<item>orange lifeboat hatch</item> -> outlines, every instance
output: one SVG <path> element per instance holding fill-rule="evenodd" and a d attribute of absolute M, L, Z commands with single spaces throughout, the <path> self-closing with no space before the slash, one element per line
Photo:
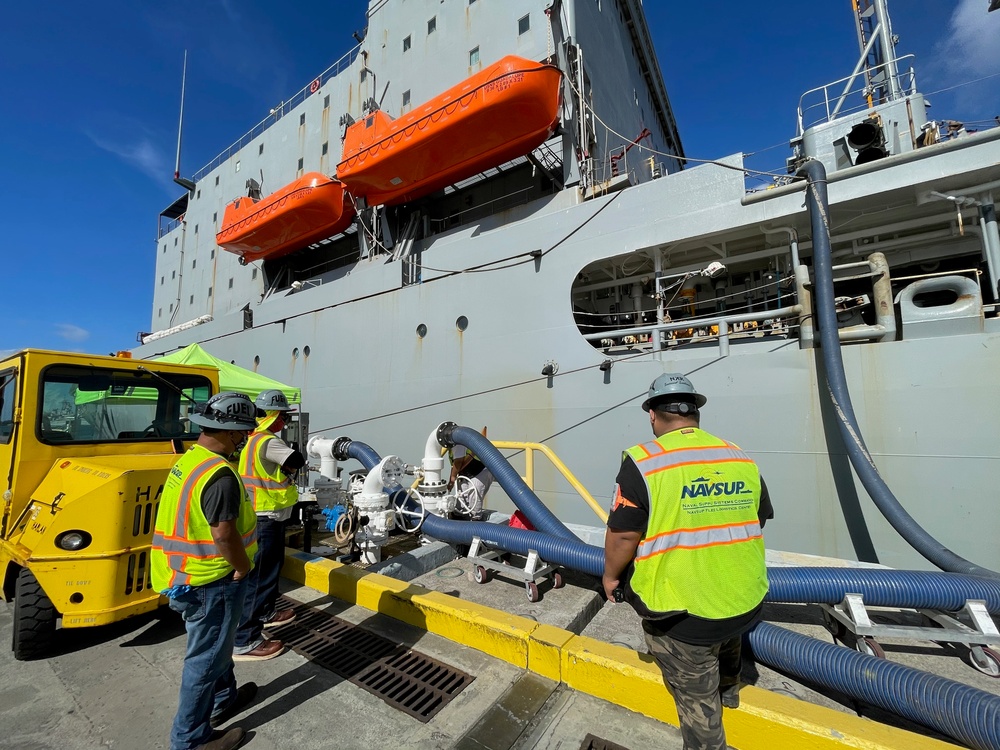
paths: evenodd
<path fill-rule="evenodd" d="M 216 235 L 216 243 L 224 249 L 240 256 L 243 262 L 277 258 L 347 230 L 354 216 L 353 205 L 349 198 L 345 200 L 344 184 L 318 172 L 310 172 L 265 198 L 257 200 L 247 197 L 238 198 L 226 206 L 221 229 Z"/>
<path fill-rule="evenodd" d="M 557 67 L 509 55 L 419 107 L 394 120 L 379 110 L 347 127 L 342 159 L 337 168 L 337 176 L 355 196 L 364 197 L 370 205 L 390 205 L 408 202 L 532 151 L 552 135 L 559 121 L 561 73 Z"/>

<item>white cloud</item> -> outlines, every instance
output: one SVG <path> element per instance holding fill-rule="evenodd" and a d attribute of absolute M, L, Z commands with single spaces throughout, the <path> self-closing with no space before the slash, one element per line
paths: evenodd
<path fill-rule="evenodd" d="M 947 30 L 947 34 L 935 47 L 935 64 L 948 78 L 951 85 L 966 83 L 1000 72 L 1000 18 L 995 14 L 988 14 L 986 0 L 958 0 L 952 14 Z M 1000 113 L 992 111 L 1000 107 L 1000 82 L 996 77 L 989 80 L 961 87 L 956 90 L 956 101 L 963 108 L 976 115 L 992 116 Z"/>
<path fill-rule="evenodd" d="M 145 174 L 159 184 L 166 187 L 173 187 L 172 179 L 173 169 L 167 156 L 159 149 L 153 143 L 148 137 L 143 136 L 135 137 L 130 140 L 114 140 L 85 131 L 87 136 L 100 148 L 114 154 L 130 165 Z"/>
<path fill-rule="evenodd" d="M 90 332 L 76 325 L 63 323 L 55 325 L 57 335 L 66 340 L 77 343 L 87 340 L 90 336 Z"/>

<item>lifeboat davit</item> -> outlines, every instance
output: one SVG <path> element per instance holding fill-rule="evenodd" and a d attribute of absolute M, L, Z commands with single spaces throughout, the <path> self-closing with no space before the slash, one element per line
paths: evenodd
<path fill-rule="evenodd" d="M 529 152 L 551 137 L 559 119 L 561 73 L 557 67 L 514 56 L 508 56 L 396 120 L 379 110 L 350 125 L 346 131 L 342 160 L 337 167 L 337 176 L 355 196 L 364 197 L 370 205 L 391 205 L 410 201 Z"/>
<path fill-rule="evenodd" d="M 347 229 L 354 217 L 353 203 L 345 197 L 344 184 L 318 172 L 310 172 L 281 189 L 264 198 L 257 200 L 247 197 L 238 198 L 226 206 L 221 229 L 216 236 L 217 245 L 240 256 L 242 262 L 277 258 L 339 233 Z"/>

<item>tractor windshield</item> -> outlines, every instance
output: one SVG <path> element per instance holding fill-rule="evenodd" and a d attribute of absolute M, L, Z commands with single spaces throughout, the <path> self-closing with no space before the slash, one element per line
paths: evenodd
<path fill-rule="evenodd" d="M 36 428 L 39 439 L 46 443 L 60 443 L 129 442 L 170 438 L 195 439 L 200 429 L 188 420 L 188 413 L 195 403 L 204 403 L 212 393 L 210 381 L 202 376 L 163 372 L 156 377 L 141 371 L 61 365 L 47 368 L 43 373 Z"/>

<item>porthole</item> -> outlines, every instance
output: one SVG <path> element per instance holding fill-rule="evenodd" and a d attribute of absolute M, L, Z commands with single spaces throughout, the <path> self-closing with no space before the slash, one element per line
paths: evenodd
<path fill-rule="evenodd" d="M 260 359 L 259 355 L 256 355 L 254 358 L 254 365 L 257 366 L 260 364 Z"/>
<path fill-rule="evenodd" d="M 303 354 L 305 357 L 309 357 L 311 353 L 311 349 L 308 345 L 303 348 Z"/>
<path fill-rule="evenodd" d="M 468 327 L 469 322 L 467 317 L 463 315 L 458 317 L 456 321 L 456 326 L 459 331 L 465 331 Z"/>
<path fill-rule="evenodd" d="M 424 338 L 427 333 L 427 326 L 422 323 L 417 326 L 416 331 L 419 338 Z"/>
<path fill-rule="evenodd" d="M 299 355 L 299 350 L 297 347 L 292 349 L 292 355 L 293 359 L 297 359 Z"/>

